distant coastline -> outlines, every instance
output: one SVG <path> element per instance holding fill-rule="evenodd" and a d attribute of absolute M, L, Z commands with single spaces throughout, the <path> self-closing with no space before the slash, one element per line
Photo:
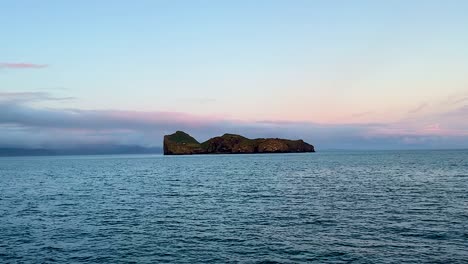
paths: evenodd
<path fill-rule="evenodd" d="M 12 147 L 8 148 L 0 148 L 0 157 L 32 156 L 50 156 L 83 155 L 108 155 L 131 154 L 162 154 L 164 150 L 160 147 L 146 147 L 136 146 L 114 145 L 99 145 L 97 146 L 82 147 L 70 148 L 56 149 L 38 148 L 16 148 Z"/>

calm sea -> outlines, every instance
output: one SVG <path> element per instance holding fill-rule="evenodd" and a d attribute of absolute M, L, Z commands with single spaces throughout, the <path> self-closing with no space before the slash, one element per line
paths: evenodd
<path fill-rule="evenodd" d="M 303 262 L 334 263 L 468 263 L 468 151 L 363 151 L 349 152 L 332 151 L 309 154 L 165 156 L 76 156 L 0 158 L 0 263 L 165 263 L 299 263 Z"/>

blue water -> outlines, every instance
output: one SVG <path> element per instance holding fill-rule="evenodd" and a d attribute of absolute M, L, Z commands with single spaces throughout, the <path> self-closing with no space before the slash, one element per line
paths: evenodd
<path fill-rule="evenodd" d="M 129 262 L 146 263 L 164 262 L 181 263 L 299 263 L 303 262 L 332 263 L 468 263 L 468 151 L 401 151 L 347 152 L 332 151 L 309 154 L 162 156 L 77 156 L 0 158 L 0 263 L 7 263 L 125 263 Z"/>

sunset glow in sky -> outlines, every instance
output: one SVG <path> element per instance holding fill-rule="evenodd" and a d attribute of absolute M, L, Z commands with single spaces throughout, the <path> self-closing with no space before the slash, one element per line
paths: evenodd
<path fill-rule="evenodd" d="M 69 144 L 90 144 L 111 143 L 160 147 L 162 134 L 184 129 L 201 140 L 226 132 L 241 133 L 251 137 L 287 137 L 302 138 L 321 148 L 365 149 L 432 148 L 468 148 L 468 1 L 184 1 L 18 1 L 5 1 L 0 7 L 0 146 L 45 147 L 60 147 Z"/>

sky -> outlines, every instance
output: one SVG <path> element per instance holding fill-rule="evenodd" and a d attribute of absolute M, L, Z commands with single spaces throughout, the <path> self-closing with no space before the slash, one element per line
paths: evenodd
<path fill-rule="evenodd" d="M 238 133 L 250 137 L 278 137 L 301 138 L 321 149 L 399 149 L 468 148 L 468 1 L 397 1 L 285 1 L 152 1 L 85 1 L 32 1 L 17 0 L 0 2 L 0 147 L 55 148 L 105 143 L 123 145 L 162 146 L 162 135 L 183 129 L 201 141 L 225 133 Z"/>

